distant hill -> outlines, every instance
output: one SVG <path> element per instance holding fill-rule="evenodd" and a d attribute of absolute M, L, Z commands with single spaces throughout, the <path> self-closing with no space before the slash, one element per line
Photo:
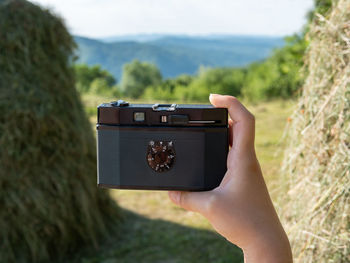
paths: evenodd
<path fill-rule="evenodd" d="M 211 36 L 203 37 L 148 35 L 137 36 L 128 36 L 111 38 L 99 40 L 76 36 L 75 39 L 78 45 L 78 54 L 79 58 L 78 62 L 86 63 L 90 65 L 99 64 L 113 74 L 119 81 L 121 76 L 123 63 L 124 64 L 134 59 L 150 62 L 156 64 L 161 70 L 163 77 L 173 77 L 183 73 L 190 74 L 195 74 L 200 66 L 214 67 L 235 66 L 243 66 L 253 62 L 261 60 L 267 57 L 274 48 L 279 47 L 283 45 L 283 38 L 262 37 L 250 36 Z"/>
<path fill-rule="evenodd" d="M 122 35 L 107 37 L 97 39 L 100 40 L 103 42 L 109 43 L 113 42 L 128 41 L 145 42 L 159 39 L 165 37 L 170 36 L 172 35 L 160 34 L 132 34 L 128 35 Z M 178 36 L 183 36 L 181 35 L 175 35 Z"/>

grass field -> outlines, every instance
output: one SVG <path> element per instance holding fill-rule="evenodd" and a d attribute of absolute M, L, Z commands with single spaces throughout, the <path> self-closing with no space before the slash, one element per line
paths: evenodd
<path fill-rule="evenodd" d="M 240 250 L 215 233 L 209 223 L 200 215 L 186 211 L 173 205 L 168 199 L 167 192 L 155 191 L 110 190 L 111 195 L 123 210 L 124 217 L 120 225 L 118 233 L 101 244 L 98 251 L 89 251 L 76 256 L 76 262 L 91 263 L 102 262 L 106 263 L 153 262 L 175 263 L 180 262 L 243 262 L 242 254 Z M 249 110 L 256 116 L 256 149 L 269 189 L 273 194 L 276 187 L 274 183 L 282 160 L 283 141 L 281 140 L 285 125 L 293 107 L 293 101 L 273 101 L 248 106 Z M 110 101 L 112 99 L 84 96 L 83 101 L 87 112 L 94 128 L 96 120 L 96 105 L 102 102 Z"/>

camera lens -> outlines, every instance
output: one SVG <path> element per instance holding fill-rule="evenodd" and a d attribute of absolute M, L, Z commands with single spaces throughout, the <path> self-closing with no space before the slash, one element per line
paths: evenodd
<path fill-rule="evenodd" d="M 159 172 L 163 172 L 167 171 L 173 166 L 175 159 L 175 152 L 174 145 L 172 141 L 150 141 L 148 146 L 147 153 L 147 160 L 148 164 L 154 171 Z"/>

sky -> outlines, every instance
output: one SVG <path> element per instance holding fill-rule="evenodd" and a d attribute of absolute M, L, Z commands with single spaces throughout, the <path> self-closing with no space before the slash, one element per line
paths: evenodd
<path fill-rule="evenodd" d="M 197 35 L 220 34 L 283 36 L 299 32 L 306 21 L 306 14 L 313 6 L 313 0 L 31 0 L 33 2 L 49 8 L 64 19 L 71 33 L 82 36 L 97 38 L 125 35 L 158 33 L 165 34 L 180 34 Z"/>

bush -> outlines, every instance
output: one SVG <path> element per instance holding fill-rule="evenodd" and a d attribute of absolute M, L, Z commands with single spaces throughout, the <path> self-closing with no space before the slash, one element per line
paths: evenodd
<path fill-rule="evenodd" d="M 197 76 L 193 77 L 188 75 L 181 75 L 173 79 L 168 79 L 156 86 L 150 86 L 144 91 L 143 97 L 147 99 L 153 99 L 190 102 L 196 101 L 197 102 L 208 102 L 208 97 L 210 93 L 230 94 L 239 97 L 241 88 L 244 82 L 245 72 L 243 69 L 229 68 L 217 68 L 211 69 L 205 68 L 201 68 Z"/>
<path fill-rule="evenodd" d="M 67 32 L 61 20 L 50 13 L 28 2 L 20 0 L 0 2 L 0 146 L 0 188 L 0 262 L 32 262 L 47 261 L 65 256 L 81 245 L 86 244 L 97 246 L 97 237 L 106 231 L 106 224 L 116 214 L 115 206 L 106 193 L 96 188 L 96 161 L 94 137 L 75 88 L 73 69 L 70 64 L 72 60 L 72 52 L 75 45 L 72 38 Z"/>
<path fill-rule="evenodd" d="M 189 87 L 188 94 L 189 100 L 202 101 L 208 101 L 208 97 L 210 93 L 228 94 L 236 96 L 239 96 L 241 92 L 241 88 L 244 82 L 245 76 L 244 70 L 240 69 L 230 68 L 218 68 L 210 69 L 200 68 L 198 77 L 193 80 Z"/>
<path fill-rule="evenodd" d="M 103 70 L 99 65 L 91 66 L 83 64 L 75 64 L 74 67 L 75 76 L 76 82 L 76 86 L 79 92 L 84 93 L 91 92 L 97 94 L 110 95 L 118 92 L 116 84 L 117 82 L 115 78 L 107 70 Z"/>
<path fill-rule="evenodd" d="M 97 78 L 92 81 L 89 91 L 89 93 L 97 95 L 100 95 L 112 97 L 119 97 L 120 95 L 120 93 L 116 85 L 112 86 L 111 87 L 105 78 Z"/>

